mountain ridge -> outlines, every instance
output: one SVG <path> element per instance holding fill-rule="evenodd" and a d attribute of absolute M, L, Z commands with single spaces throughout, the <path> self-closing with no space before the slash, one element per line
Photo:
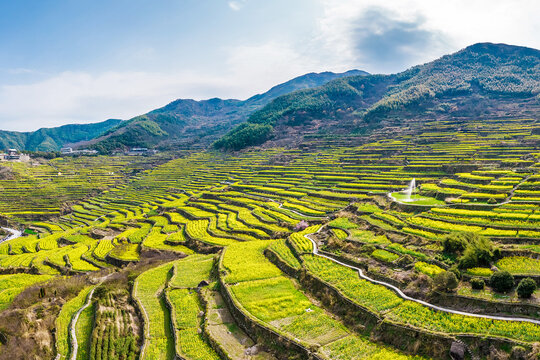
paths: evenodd
<path fill-rule="evenodd" d="M 177 99 L 162 107 L 128 120 L 109 120 L 94 124 L 68 125 L 23 133 L 0 130 L 0 146 L 6 148 L 13 147 L 26 150 L 57 150 L 65 144 L 78 148 L 92 148 L 104 153 L 135 146 L 146 147 L 158 147 L 164 150 L 180 148 L 206 148 L 213 143 L 217 149 L 238 150 L 270 141 L 279 146 L 296 144 L 307 134 L 364 134 L 378 127 L 404 125 L 408 119 L 429 119 L 501 117 L 518 116 L 536 117 L 540 112 L 540 50 L 505 44 L 477 43 L 427 63 L 414 66 L 400 73 L 373 75 L 357 70 L 340 73 L 325 72 L 305 74 L 273 87 L 266 92 L 243 100 L 214 98 L 203 100 Z"/>
<path fill-rule="evenodd" d="M 68 124 L 51 128 L 41 128 L 35 131 L 21 132 L 0 130 L 0 148 L 15 148 L 28 151 L 57 151 L 63 146 L 71 146 L 76 148 L 89 147 L 105 152 L 130 146 L 155 146 L 167 137 L 174 137 L 175 132 L 186 126 L 191 129 L 198 126 L 198 122 L 211 120 L 215 123 L 211 130 L 217 132 L 216 138 L 206 141 L 207 145 L 218 138 L 220 133 L 224 133 L 232 127 L 230 123 L 219 124 L 219 118 L 232 118 L 232 124 L 244 120 L 248 114 L 266 104 L 272 99 L 285 93 L 309 87 L 317 86 L 341 76 L 364 75 L 368 73 L 358 70 L 350 70 L 343 73 L 324 72 L 320 73 L 310 73 L 299 76 L 288 81 L 274 86 L 265 93 L 257 94 L 245 100 L 212 98 L 204 100 L 182 99 L 175 100 L 162 107 L 128 120 L 111 119 L 100 122 L 87 124 Z M 196 145 L 201 139 L 209 135 L 199 131 L 194 137 L 186 140 L 184 146 Z"/>
<path fill-rule="evenodd" d="M 373 128 L 388 125 L 400 126 L 409 118 L 441 119 L 450 117 L 533 116 L 540 114 L 540 50 L 504 44 L 478 43 L 425 64 L 415 66 L 400 73 L 387 75 L 353 76 L 334 80 L 320 87 L 304 90 L 278 97 L 263 108 L 251 114 L 246 123 L 239 125 L 214 144 L 217 149 L 238 150 L 248 146 L 259 145 L 271 139 L 277 146 L 296 143 L 303 133 L 329 133 L 366 132 Z"/>
<path fill-rule="evenodd" d="M 118 125 L 123 120 L 115 119 L 109 119 L 101 122 L 86 124 L 68 124 L 57 127 L 47 128 L 41 128 L 35 131 L 22 132 L 12 131 L 0 130 L 0 149 L 15 148 L 20 150 L 33 151 L 45 151 L 58 150 L 63 146 L 71 142 L 77 142 L 94 138 L 111 128 Z"/>
<path fill-rule="evenodd" d="M 263 106 L 276 97 L 292 91 L 321 85 L 336 78 L 353 75 L 364 76 L 369 73 L 358 70 L 351 70 L 343 73 L 335 73 L 329 72 L 305 74 L 273 87 L 265 93 L 255 95 L 245 100 L 212 98 L 206 100 L 178 99 L 162 107 L 131 119 L 106 132 L 103 136 L 80 144 L 80 146 L 90 147 L 105 153 L 118 149 L 132 146 L 159 147 L 163 149 L 174 148 L 205 148 L 236 125 L 246 120 L 247 116 Z"/>

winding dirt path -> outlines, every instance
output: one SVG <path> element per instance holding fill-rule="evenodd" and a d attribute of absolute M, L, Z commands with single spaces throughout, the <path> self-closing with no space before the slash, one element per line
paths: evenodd
<path fill-rule="evenodd" d="M 92 302 L 92 298 L 95 290 L 99 284 L 91 290 L 87 297 L 86 303 L 76 312 L 71 321 L 69 326 L 69 330 L 71 338 L 71 347 L 70 360 L 75 360 L 77 357 L 78 347 L 78 343 L 76 333 L 76 326 L 78 319 L 80 315 L 85 309 L 89 307 Z"/>

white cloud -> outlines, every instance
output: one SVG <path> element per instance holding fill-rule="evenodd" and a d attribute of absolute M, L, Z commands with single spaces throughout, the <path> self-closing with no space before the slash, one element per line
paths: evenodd
<path fill-rule="evenodd" d="M 446 53 L 455 51 L 477 42 L 499 42 L 540 48 L 540 39 L 537 35 L 540 31 L 540 23 L 537 19 L 540 7 L 537 0 L 516 0 L 511 2 L 499 0 L 429 0 L 388 0 L 384 1 L 374 0 L 321 0 L 324 13 L 318 21 L 318 33 L 317 40 L 328 55 L 329 62 L 346 66 L 355 66 L 371 72 L 392 72 L 398 70 L 392 67 L 386 67 L 375 59 L 362 57 L 362 48 L 358 47 L 355 29 L 360 26 L 368 27 L 370 21 L 364 15 L 371 9 L 377 9 L 396 22 L 418 24 L 418 31 L 430 32 L 441 39 L 433 45 L 422 49 L 414 48 L 408 49 L 418 54 L 414 58 L 404 59 L 401 70 L 417 62 L 428 62 Z M 372 29 L 376 36 L 378 29 Z"/>
<path fill-rule="evenodd" d="M 540 11 L 537 0 L 516 0 L 510 3 L 506 1 L 489 0 L 386 0 L 321 0 L 322 12 L 315 21 L 316 25 L 305 39 L 292 32 L 289 37 L 252 44 L 235 45 L 223 44 L 224 57 L 217 60 L 213 69 L 187 70 L 169 72 L 135 72 L 123 71 L 95 72 L 73 71 L 50 75 L 41 73 L 35 78 L 24 78 L 24 82 L 0 86 L 0 129 L 29 130 L 68 123 L 101 121 L 111 117 L 126 119 L 164 105 L 177 98 L 246 98 L 299 75 L 312 71 L 343 71 L 355 68 L 373 72 L 395 72 L 417 63 L 426 62 L 474 43 L 483 41 L 500 42 L 540 48 L 540 25 L 535 16 Z M 143 48 L 138 55 L 147 60 L 161 55 L 151 48 Z M 228 1 L 230 9 L 238 11 L 245 5 L 245 0 Z M 18 69 L 12 74 L 27 74 L 29 69 Z"/>
<path fill-rule="evenodd" d="M 330 61 L 338 63 L 343 67 L 355 67 L 373 73 L 385 73 L 398 72 L 420 61 L 432 60 L 446 52 L 449 48 L 441 49 L 440 45 L 449 41 L 444 31 L 432 26 L 425 14 L 421 10 L 422 6 L 416 6 L 414 1 L 403 0 L 395 1 L 351 0 L 346 2 L 335 0 L 323 0 L 324 13 L 318 22 L 319 41 L 329 54 L 334 54 Z M 395 57 L 391 63 L 380 60 L 391 56 Z"/>
<path fill-rule="evenodd" d="M 267 90 L 271 87 L 301 74 L 317 66 L 310 58 L 301 56 L 291 47 L 282 43 L 271 42 L 253 46 L 241 46 L 228 49 L 228 57 L 224 60 L 226 71 L 216 74 L 188 71 L 169 73 L 131 72 L 113 71 L 95 74 L 84 72 L 64 72 L 36 82 L 16 85 L 5 85 L 0 87 L 0 129 L 25 131 L 71 123 L 84 123 L 100 121 L 110 118 L 127 119 L 162 106 L 178 98 L 204 99 L 209 97 L 238 98 L 242 99 Z"/>
<path fill-rule="evenodd" d="M 228 5 L 232 10 L 237 11 L 241 10 L 245 3 L 245 1 L 230 1 L 229 0 Z"/>
<path fill-rule="evenodd" d="M 14 130 L 27 130 L 61 125 L 67 123 L 83 123 L 99 121 L 109 118 L 129 118 L 165 104 L 180 96 L 187 97 L 205 96 L 208 92 L 223 92 L 227 85 L 222 79 L 190 73 L 163 74 L 159 73 L 129 72 L 107 72 L 99 74 L 92 74 L 85 72 L 64 72 L 42 81 L 21 85 L 5 85 L 0 88 L 0 128 Z"/>
<path fill-rule="evenodd" d="M 299 52 L 291 45 L 281 42 L 275 42 L 271 41 L 260 45 L 250 46 L 241 46 L 230 49 L 230 55 L 227 62 L 231 73 L 235 78 L 233 82 L 242 84 L 243 91 L 238 96 L 244 98 L 267 91 L 270 87 L 289 80 L 294 77 L 319 69 L 321 65 L 316 58 Z"/>

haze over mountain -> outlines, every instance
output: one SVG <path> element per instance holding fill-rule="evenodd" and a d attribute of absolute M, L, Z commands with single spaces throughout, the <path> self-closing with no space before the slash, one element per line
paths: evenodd
<path fill-rule="evenodd" d="M 111 119 L 103 122 L 88 124 L 66 125 L 54 128 L 43 128 L 33 132 L 0 131 L 0 147 L 21 149 L 33 151 L 55 151 L 66 145 L 81 147 L 89 146 L 104 152 L 131 146 L 195 146 L 208 145 L 236 125 L 245 120 L 249 114 L 265 105 L 278 96 L 298 90 L 319 86 L 337 78 L 348 76 L 363 76 L 369 74 L 359 70 L 352 70 L 342 73 L 325 72 L 321 73 L 309 73 L 273 87 L 265 93 L 256 95 L 246 100 L 224 99 L 215 98 L 207 100 L 178 99 L 163 107 L 126 121 Z"/>
<path fill-rule="evenodd" d="M 540 112 L 540 50 L 503 44 L 479 43 L 429 63 L 416 66 L 397 74 L 387 75 L 353 76 L 332 81 L 322 87 L 300 91 L 279 97 L 263 108 L 250 116 L 247 122 L 238 126 L 215 144 L 217 148 L 235 150 L 272 140 L 274 145 L 292 145 L 307 134 L 364 133 L 375 127 L 404 125 L 408 119 L 491 118 L 511 116 L 537 117 Z"/>

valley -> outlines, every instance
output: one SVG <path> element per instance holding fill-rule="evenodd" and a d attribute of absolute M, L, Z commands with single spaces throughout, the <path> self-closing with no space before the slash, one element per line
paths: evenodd
<path fill-rule="evenodd" d="M 539 124 L 534 118 L 494 118 L 489 119 L 411 120 L 398 129 L 386 126 L 364 134 L 333 135 L 312 133 L 293 147 L 262 147 L 231 153 L 208 150 L 181 150 L 144 157 L 68 157 L 35 164 L 13 163 L 13 179 L 1 181 L 0 205 L 4 227 L 24 230 L 20 236 L 0 242 L 0 359 L 10 359 L 22 349 L 49 359 L 392 359 L 504 358 L 508 356 L 537 356 L 540 333 L 540 269 Z M 501 288 L 495 274 L 506 273 L 511 284 Z M 524 296 L 525 278 L 535 284 L 528 296 Z"/>

